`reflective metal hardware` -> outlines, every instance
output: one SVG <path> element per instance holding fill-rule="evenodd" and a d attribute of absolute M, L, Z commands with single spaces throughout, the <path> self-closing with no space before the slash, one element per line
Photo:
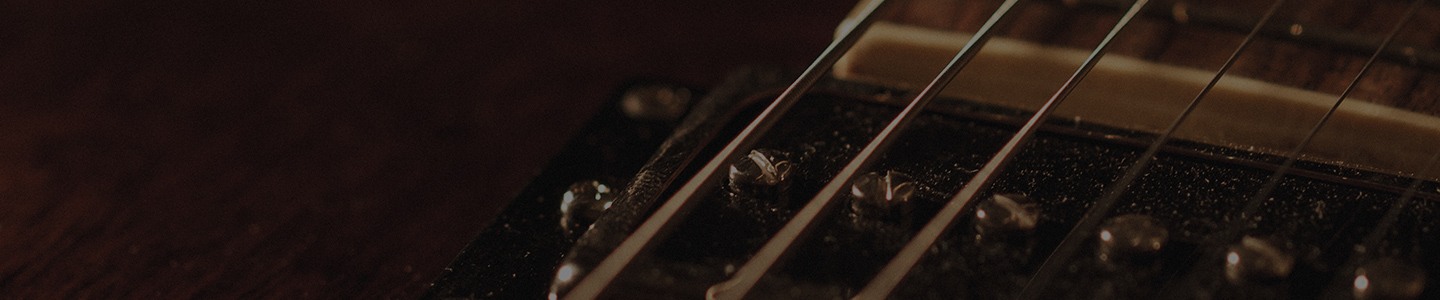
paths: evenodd
<path fill-rule="evenodd" d="M 571 234 L 583 233 L 586 226 L 592 223 L 597 219 L 612 205 L 615 195 L 611 187 L 597 180 L 583 180 L 572 184 L 562 196 L 562 200 L 559 208 L 562 214 L 560 221 L 560 226 Z"/>
<path fill-rule="evenodd" d="M 680 119 L 689 108 L 692 98 L 692 92 L 684 88 L 666 85 L 648 85 L 632 88 L 626 91 L 619 104 L 622 112 L 627 116 L 634 119 L 657 121 L 674 121 Z"/>
<path fill-rule="evenodd" d="M 1354 297 L 1361 300 L 1374 299 L 1416 299 L 1423 292 L 1426 279 L 1425 271 L 1413 265 L 1389 258 L 1383 258 L 1364 265 L 1356 269 L 1352 284 Z"/>
<path fill-rule="evenodd" d="M 1159 221 L 1152 217 L 1139 214 L 1129 214 L 1112 218 L 1105 223 L 1098 232 L 1099 246 L 1097 253 L 1100 260 L 1106 262 L 1147 258 L 1160 251 L 1168 240 L 1168 231 Z"/>
<path fill-rule="evenodd" d="M 793 165 L 784 157 L 783 152 L 766 149 L 757 149 L 749 152 L 749 154 L 737 160 L 731 164 L 728 175 L 729 187 L 736 192 L 754 192 L 758 189 L 777 188 L 784 188 Z"/>
<path fill-rule="evenodd" d="M 1251 236 L 1245 236 L 1239 243 L 1229 246 L 1226 251 L 1224 268 L 1227 281 L 1233 284 L 1241 284 L 1261 282 L 1283 278 L 1289 275 L 1293 268 L 1295 259 L 1290 249 L 1281 242 L 1274 239 Z"/>
<path fill-rule="evenodd" d="M 905 174 L 893 171 L 887 171 L 883 174 L 872 172 L 856 177 L 851 184 L 851 192 L 852 198 L 851 207 L 858 215 L 877 216 L 888 215 L 898 210 L 902 210 L 908 206 L 910 199 L 916 191 L 916 184 Z"/>
<path fill-rule="evenodd" d="M 997 194 L 977 204 L 975 212 L 974 225 L 979 234 L 998 232 L 1014 232 L 1027 233 L 1034 230 L 1040 218 L 1040 210 L 1037 202 L 1022 194 Z"/>
<path fill-rule="evenodd" d="M 569 263 L 565 263 L 558 268 L 551 284 L 548 295 L 548 300 L 558 300 L 560 290 L 567 290 L 574 284 L 576 280 L 580 279 L 582 271 L 577 265 Z"/>

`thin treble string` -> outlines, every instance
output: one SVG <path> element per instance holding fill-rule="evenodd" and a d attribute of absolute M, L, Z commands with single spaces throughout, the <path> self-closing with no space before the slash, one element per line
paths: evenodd
<path fill-rule="evenodd" d="M 936 96 L 967 66 L 993 34 L 993 28 L 1009 15 L 1018 0 L 1006 0 L 1000 6 L 931 82 L 831 180 L 780 230 L 728 280 L 716 285 L 707 291 L 707 299 L 742 299 L 767 272 L 789 252 L 796 241 L 808 235 L 816 222 L 831 209 L 835 198 L 860 170 L 865 170 L 877 160 L 878 154 L 888 148 Z"/>
<path fill-rule="evenodd" d="M 1108 192 L 1082 220 L 1044 264 L 1022 293 L 1022 299 L 1035 299 L 1064 266 L 1065 262 L 1077 251 L 1085 239 L 1079 237 L 1093 229 L 1114 204 L 1118 198 L 1123 195 L 1123 187 L 1112 186 L 1111 193 L 1118 189 L 1120 193 L 1112 194 Z M 1375 60 L 1376 56 L 1372 56 L 1362 69 L 1319 123 L 1309 132 L 1300 145 L 1288 155 L 1286 160 L 1257 195 L 1255 199 L 1261 199 L 1266 195 L 1274 190 L 1280 176 L 1292 166 L 1299 153 L 1312 139 L 1318 131 L 1334 112 Z M 1381 53 L 1410 16 L 1408 13 L 1385 40 L 1375 54 Z M 1133 181 L 1139 170 L 1130 169 L 1121 181 L 1129 180 Z M 1250 215 L 1258 205 L 1258 201 L 1251 200 L 1250 204 L 1257 204 L 1252 207 L 1248 205 L 1243 215 Z M 1154 157 L 1144 157 L 1141 162 L 1148 162 Z M 1159 145 L 1152 144 L 1151 150 Z M 1255 26 L 1263 26 L 1263 22 Z M 1278 2 L 1272 8 L 1278 7 Z M 1410 12 L 1414 12 L 1415 5 Z"/>
<path fill-rule="evenodd" d="M 1418 193 L 1420 187 L 1426 182 L 1425 177 L 1440 157 L 1440 151 L 1436 151 L 1430 158 L 1398 200 L 1390 207 L 1377 225 L 1362 241 L 1340 270 L 1350 271 L 1355 270 L 1364 257 L 1372 251 L 1378 250 L 1381 242 L 1398 220 L 1404 208 L 1409 206 L 1413 199 Z M 1338 272 L 1336 276 L 1332 281 L 1330 288 L 1337 288 L 1344 285 L 1345 276 L 1351 272 Z"/>
<path fill-rule="evenodd" d="M 1105 54 L 1110 44 L 1119 33 L 1144 7 L 1148 0 L 1137 0 L 1111 30 L 1076 71 L 1047 102 L 1042 105 L 1008 142 L 991 158 L 937 214 L 901 250 L 857 295 L 856 299 L 885 299 L 922 257 L 955 221 L 963 209 L 994 180 L 996 175 L 1008 165 L 1019 151 L 1033 136 L 1055 108 L 1065 100 L 1068 96 Z"/>
<path fill-rule="evenodd" d="M 1251 224 L 1252 216 L 1260 206 L 1277 188 L 1285 173 L 1289 171 L 1297 161 L 1299 156 L 1309 145 L 1313 139 L 1328 122 L 1358 84 L 1361 79 L 1368 73 L 1373 64 L 1408 23 L 1423 4 L 1425 0 L 1416 0 L 1386 36 L 1375 51 L 1364 64 L 1359 72 L 1349 83 L 1326 113 L 1291 151 L 1287 153 L 1285 160 L 1268 179 L 1259 191 L 1250 198 L 1236 219 L 1235 224 L 1230 225 L 1230 230 L 1221 236 L 1227 240 L 1232 238 Z"/>
<path fill-rule="evenodd" d="M 876 12 L 886 5 L 887 0 L 873 0 L 858 14 L 858 21 L 828 46 L 816 60 L 763 111 L 659 208 L 598 265 L 576 284 L 575 288 L 565 295 L 564 299 L 585 300 L 598 298 L 632 260 L 650 247 L 656 237 L 669 230 L 670 225 L 677 217 L 685 214 L 693 208 L 697 194 L 714 188 L 718 180 L 715 176 L 724 164 L 731 160 L 740 149 L 748 149 L 792 107 L 798 102 L 802 95 L 824 76 L 841 56 L 850 49 L 877 19 Z"/>
<path fill-rule="evenodd" d="M 1093 231 L 1103 218 L 1126 192 L 1131 185 L 1148 167 L 1154 160 L 1160 149 L 1189 117 L 1202 101 L 1224 76 L 1250 44 L 1283 4 L 1286 0 L 1276 0 L 1255 24 L 1245 38 L 1236 48 L 1208 83 L 1192 100 L 1183 111 L 1156 140 L 1152 142 L 1139 158 L 1128 168 L 1126 173 L 1117 181 L 1111 184 L 1104 194 L 1081 220 L 1067 235 L 1042 264 L 1036 275 L 1032 277 L 1021 295 L 1039 293 L 1074 254 L 1088 237 L 1089 232 Z"/>
<path fill-rule="evenodd" d="M 1421 173 L 1418 173 L 1416 178 L 1393 206 L 1387 210 L 1387 212 L 1375 229 L 1362 240 L 1363 248 L 1357 249 L 1361 252 L 1366 252 L 1376 249 L 1386 233 L 1393 227 L 1404 207 L 1407 207 L 1411 201 L 1417 194 L 1420 187 L 1426 180 L 1418 176 L 1426 176 L 1433 165 L 1440 156 L 1440 152 L 1436 152 L 1430 159 Z"/>

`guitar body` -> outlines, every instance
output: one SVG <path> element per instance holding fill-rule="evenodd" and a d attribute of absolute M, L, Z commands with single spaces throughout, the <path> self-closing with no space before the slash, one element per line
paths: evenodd
<path fill-rule="evenodd" d="M 1156 133 L 1076 118 L 1052 118 L 990 185 L 988 194 L 962 214 L 890 296 L 905 299 L 1010 299 L 1028 292 L 1044 299 L 1256 298 L 1435 298 L 1440 265 L 1440 239 L 1429 233 L 1440 222 L 1435 183 L 1424 181 L 1412 188 L 1415 170 L 1388 170 L 1307 158 L 1287 167 L 1285 151 L 1177 140 L 1163 146 L 1150 167 L 1107 212 L 1090 212 L 1095 203 L 1157 137 Z M 652 81 L 628 84 L 465 251 L 427 293 L 427 298 L 558 298 L 606 257 L 797 75 L 761 67 L 735 70 L 721 85 L 699 89 Z M 605 297 L 631 299 L 704 298 L 711 287 L 728 279 L 783 226 L 913 97 L 914 87 L 829 77 L 816 86 L 755 145 L 756 152 L 731 164 L 765 161 L 784 176 L 766 184 L 744 181 L 737 166 L 720 175 L 723 185 L 699 193 L 698 204 L 607 285 Z M 903 203 L 890 206 L 864 202 L 864 188 L 855 183 L 749 294 L 751 298 L 847 298 L 855 296 L 992 156 L 1033 111 L 946 96 L 927 108 L 869 170 L 907 186 Z M 1282 37 L 1269 37 L 1235 68 L 1240 76 L 1313 91 L 1339 93 L 1367 55 L 1344 45 L 1322 48 Z M 1235 29 L 1213 24 L 1182 24 L 1162 14 L 1144 16 L 1112 53 L 1160 63 L 1198 68 L 1214 67 L 1237 42 Z M 1015 38 L 1059 47 L 1091 45 L 1113 24 L 1118 12 L 1103 3 L 1080 5 L 1038 1 L 1027 5 L 1008 33 Z M 1414 61 L 1385 61 L 1355 97 L 1434 114 L 1433 70 Z M 977 26 L 997 4 L 984 1 L 914 1 L 887 10 L 892 22 L 960 31 Z M 1021 198 L 1038 218 L 1016 230 L 986 222 L 983 210 L 1005 206 L 999 197 Z M 1341 26 L 1385 29 L 1383 16 L 1405 2 L 1375 4 L 1372 18 L 1348 11 Z M 1434 6 L 1429 6 L 1405 43 L 1434 48 Z M 1238 214 L 1278 169 L 1286 172 L 1253 215 Z M 1088 213 L 1108 219 L 1098 232 L 1076 232 L 1075 228 Z M 1152 251 L 1125 250 L 1122 240 L 1138 231 Z M 1079 240 L 1077 254 L 1057 260 L 1051 254 L 1067 240 Z M 1032 277 L 1056 263 L 1060 274 L 1036 289 Z M 1294 6 L 1299 12 L 1281 16 L 1304 22 L 1314 6 Z M 1279 61 L 1296 55 L 1314 62 Z M 656 113 L 667 106 L 685 114 Z M 1367 244 L 1369 235 L 1382 237 L 1382 243 Z M 1259 265 L 1248 262 L 1255 257 L 1272 261 Z"/>

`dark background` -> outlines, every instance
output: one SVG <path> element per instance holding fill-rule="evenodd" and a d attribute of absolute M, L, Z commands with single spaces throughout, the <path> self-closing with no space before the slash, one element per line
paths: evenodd
<path fill-rule="evenodd" d="M 747 63 L 801 67 L 822 48 L 853 1 L 496 1 L 353 2 L 35 0 L 0 2 L 0 298 L 415 297 L 466 244 L 627 78 L 658 77 L 701 86 L 716 83 L 728 70 Z"/>

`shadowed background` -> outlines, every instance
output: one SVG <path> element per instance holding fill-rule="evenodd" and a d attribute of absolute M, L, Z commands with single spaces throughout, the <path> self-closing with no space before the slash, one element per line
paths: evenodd
<path fill-rule="evenodd" d="M 414 297 L 541 167 L 624 80 L 643 75 L 702 86 L 712 84 L 733 67 L 751 63 L 801 67 L 822 49 L 835 25 L 853 3 L 826 1 L 538 1 L 322 2 L 102 1 L 3 1 L 0 11 L 0 298 Z"/>

